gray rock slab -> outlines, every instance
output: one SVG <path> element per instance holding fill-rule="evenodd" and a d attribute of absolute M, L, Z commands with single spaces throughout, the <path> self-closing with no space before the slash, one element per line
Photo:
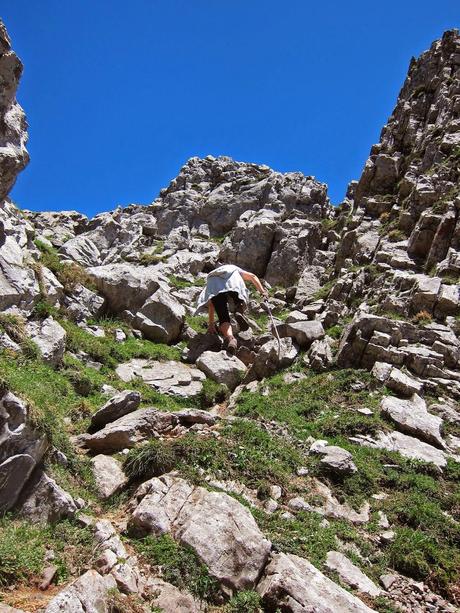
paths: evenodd
<path fill-rule="evenodd" d="M 189 365 L 174 361 L 167 361 L 163 362 L 143 359 L 134 359 L 130 361 L 119 365 L 116 370 L 117 375 L 125 382 L 127 383 L 139 377 L 146 383 L 160 392 L 165 394 L 179 396 L 185 398 L 191 398 L 197 396 L 202 390 L 202 383 L 206 377 L 202 371 Z"/>
<path fill-rule="evenodd" d="M 240 382 L 246 370 L 246 366 L 237 357 L 228 355 L 225 351 L 216 352 L 206 351 L 197 359 L 196 366 L 201 370 L 209 377 L 218 383 L 225 384 L 232 391 Z"/>
<path fill-rule="evenodd" d="M 37 346 L 45 362 L 52 364 L 58 364 L 62 359 L 65 349 L 66 333 L 60 324 L 51 317 L 49 317 L 41 322 L 29 322 L 26 326 L 26 330 L 31 339 Z"/>
<path fill-rule="evenodd" d="M 294 339 L 299 346 L 303 348 L 308 348 L 314 341 L 324 338 L 325 332 L 321 322 L 314 320 L 312 321 L 300 321 L 293 323 L 283 324 L 280 328 L 280 336 L 288 336 Z"/>
<path fill-rule="evenodd" d="M 169 431 L 177 424 L 178 420 L 173 413 L 163 413 L 153 408 L 146 408 L 137 410 L 122 417 L 115 421 L 108 424 L 102 429 L 92 435 L 86 435 L 84 443 L 89 449 L 100 452 L 113 452 L 132 447 L 137 443 L 152 437 L 156 437 Z"/>
<path fill-rule="evenodd" d="M 138 409 L 141 399 L 140 393 L 136 391 L 125 390 L 122 392 L 117 394 L 111 398 L 95 413 L 91 417 L 90 431 L 94 431 L 103 427 L 108 423 L 112 422 L 125 415 Z"/>
<path fill-rule="evenodd" d="M 116 588 L 116 583 L 114 579 L 111 575 L 102 576 L 96 570 L 89 570 L 83 575 L 60 592 L 50 602 L 43 613 L 110 613 L 109 601 L 109 590 Z"/>
<path fill-rule="evenodd" d="M 342 553 L 335 551 L 331 551 L 327 553 L 326 566 L 329 570 L 337 572 L 341 580 L 352 588 L 360 592 L 368 595 L 374 598 L 381 594 L 382 590 Z"/>
<path fill-rule="evenodd" d="M 126 476 L 122 468 L 122 464 L 116 459 L 110 456 L 99 454 L 91 458 L 91 463 L 97 491 L 102 499 L 106 499 L 121 490 L 127 482 Z"/>
<path fill-rule="evenodd" d="M 73 497 L 64 490 L 51 478 L 43 472 L 39 472 L 27 486 L 25 495 L 20 502 L 20 514 L 32 522 L 43 524 L 52 523 L 64 518 L 73 517 L 78 509 Z"/>
<path fill-rule="evenodd" d="M 314 567 L 308 560 L 292 554 L 279 553 L 274 555 L 265 570 L 262 578 L 257 587 L 257 591 L 261 596 L 265 605 L 272 610 L 279 609 L 287 613 L 370 613 L 374 611 L 356 597 L 339 586 Z"/>
<path fill-rule="evenodd" d="M 133 528 L 158 535 L 168 533 L 181 542 L 192 547 L 199 557 L 207 566 L 211 575 L 217 578 L 223 585 L 232 590 L 251 589 L 255 585 L 268 557 L 271 545 L 260 531 L 251 513 L 235 499 L 222 492 L 211 492 L 201 487 L 195 487 L 180 478 L 168 474 L 158 478 L 154 478 L 141 485 L 134 497 L 138 502 L 130 522 Z"/>
<path fill-rule="evenodd" d="M 411 399 L 407 400 L 401 399 L 394 397 L 384 397 L 381 402 L 380 407 L 383 414 L 391 419 L 401 431 L 407 434 L 413 435 L 428 443 L 444 449 L 446 446 L 440 431 L 443 422 L 441 418 L 430 413 L 427 410 L 425 401 L 415 393 Z"/>

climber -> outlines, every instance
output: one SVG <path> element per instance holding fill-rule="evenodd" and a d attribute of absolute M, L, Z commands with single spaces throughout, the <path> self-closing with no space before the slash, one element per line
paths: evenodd
<path fill-rule="evenodd" d="M 196 313 L 208 306 L 208 332 L 213 333 L 220 332 L 224 338 L 224 345 L 231 354 L 235 353 L 237 346 L 237 341 L 233 334 L 228 307 L 230 298 L 234 305 L 235 318 L 241 331 L 246 331 L 250 327 L 243 314 L 249 301 L 249 294 L 244 281 L 251 282 L 264 297 L 268 297 L 268 293 L 262 285 L 258 277 L 254 274 L 243 270 L 237 266 L 229 264 L 219 266 L 208 274 L 206 285 L 199 297 Z M 219 326 L 216 328 L 214 317 L 216 312 L 219 320 Z"/>

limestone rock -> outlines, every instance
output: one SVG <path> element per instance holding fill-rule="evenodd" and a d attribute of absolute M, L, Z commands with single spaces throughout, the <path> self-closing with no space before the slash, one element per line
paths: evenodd
<path fill-rule="evenodd" d="M 311 345 L 308 351 L 307 356 L 311 368 L 317 372 L 323 372 L 333 363 L 332 344 L 332 339 L 327 336 L 320 340 L 315 340 Z"/>
<path fill-rule="evenodd" d="M 442 451 L 418 439 L 396 431 L 388 433 L 380 432 L 376 438 L 361 436 L 351 437 L 350 440 L 366 446 L 374 447 L 388 450 L 398 452 L 405 457 L 431 463 L 441 469 L 446 466 L 447 463 L 445 455 Z"/>
<path fill-rule="evenodd" d="M 270 340 L 262 345 L 256 355 L 251 371 L 257 379 L 262 379 L 273 374 L 282 368 L 286 368 L 292 364 L 299 353 L 299 349 L 297 345 L 290 337 L 280 339 L 280 344 L 276 339 Z"/>
<path fill-rule="evenodd" d="M 120 451 L 126 448 L 131 448 L 137 443 L 152 437 L 156 437 L 169 431 L 177 424 L 177 418 L 172 413 L 163 413 L 153 408 L 146 408 L 134 411 L 108 424 L 103 428 L 92 435 L 85 436 L 85 444 L 89 449 L 103 453 L 110 452 Z"/>
<path fill-rule="evenodd" d="M 284 324 L 284 326 L 281 326 L 280 336 L 288 336 L 294 339 L 299 346 L 303 348 L 307 348 L 315 341 L 323 338 L 325 334 L 324 329 L 321 322 L 315 320 L 313 321 L 302 321 L 295 323 Z"/>
<path fill-rule="evenodd" d="M 79 323 L 89 318 L 95 317 L 101 313 L 104 307 L 105 301 L 101 296 L 80 284 L 77 284 L 70 293 L 65 296 L 64 301 L 64 305 L 70 317 Z"/>
<path fill-rule="evenodd" d="M 90 431 L 95 431 L 105 426 L 106 424 L 114 421 L 125 415 L 134 411 L 139 407 L 141 399 L 140 393 L 136 391 L 124 390 L 111 398 L 97 411 L 91 417 Z"/>
<path fill-rule="evenodd" d="M 147 299 L 159 288 L 162 281 L 161 275 L 155 266 L 140 267 L 129 264 L 110 264 L 106 265 L 88 268 L 87 270 L 98 289 L 106 299 L 109 309 L 115 313 L 121 313 L 125 310 L 135 311 L 141 307 Z"/>
<path fill-rule="evenodd" d="M 173 361 L 168 361 L 164 362 L 141 359 L 132 359 L 131 361 L 118 366 L 116 370 L 117 375 L 124 381 L 128 383 L 136 377 L 140 378 L 155 389 L 162 393 L 187 398 L 191 398 L 196 396 L 201 392 L 205 378 L 205 374 L 200 370 L 179 362 Z"/>
<path fill-rule="evenodd" d="M 335 551 L 329 551 L 327 555 L 326 565 L 329 570 L 337 572 L 341 580 L 354 589 L 361 593 L 366 594 L 374 598 L 378 596 L 382 593 L 382 590 L 371 580 L 355 565 L 344 555 L 342 553 Z"/>
<path fill-rule="evenodd" d="M 430 414 L 427 410 L 425 401 L 415 393 L 410 400 L 404 400 L 393 397 L 384 397 L 380 406 L 382 413 L 390 418 L 402 432 L 416 436 L 428 443 L 433 444 L 438 447 L 445 448 L 445 443 L 441 435 L 440 429 L 442 425 L 442 419 L 434 415 Z"/>
<path fill-rule="evenodd" d="M 149 532 L 157 535 L 168 533 L 181 542 L 192 547 L 208 568 L 210 573 L 224 585 L 232 590 L 250 589 L 255 585 L 268 557 L 271 545 L 263 536 L 250 512 L 233 498 L 224 493 L 211 492 L 201 487 L 194 487 L 178 477 L 166 475 L 159 478 L 154 478 L 142 485 L 134 496 L 139 502 L 132 515 L 131 525 L 144 532 Z"/>
<path fill-rule="evenodd" d="M 123 471 L 121 463 L 113 457 L 99 454 L 91 459 L 92 468 L 96 487 L 99 494 L 102 499 L 106 499 L 121 490 L 127 484 L 127 478 Z"/>
<path fill-rule="evenodd" d="M 89 570 L 83 575 L 60 592 L 50 601 L 43 613 L 61 613 L 65 612 L 74 613 L 110 613 L 109 602 L 109 590 L 114 589 L 116 585 L 115 579 L 108 574 L 104 577 L 94 570 Z"/>
<path fill-rule="evenodd" d="M 26 326 L 27 332 L 31 339 L 37 346 L 44 360 L 52 364 L 58 364 L 62 359 L 65 349 L 66 333 L 60 324 L 51 317 L 49 317 L 41 322 L 29 322 Z"/>
<path fill-rule="evenodd" d="M 0 511 L 4 512 L 13 508 L 24 487 L 27 483 L 34 469 L 41 461 L 48 447 L 47 439 L 40 433 L 34 430 L 30 425 L 29 410 L 26 404 L 10 392 L 0 391 L 0 481 L 2 485 L 0 492 Z"/>
<path fill-rule="evenodd" d="M 43 472 L 39 471 L 28 485 L 26 495 L 20 502 L 21 514 L 33 523 L 39 523 L 43 524 L 56 522 L 58 519 L 73 517 L 77 511 L 77 507 L 72 497 L 65 491 L 52 479 Z"/>
<path fill-rule="evenodd" d="M 147 588 L 149 592 L 153 594 L 152 604 L 160 609 L 164 611 L 170 611 L 176 613 L 200 613 L 205 610 L 198 601 L 189 593 L 181 591 L 176 587 L 171 584 L 166 582 L 159 578 L 151 578 L 148 581 Z"/>
<path fill-rule="evenodd" d="M 257 587 L 257 591 L 261 596 L 265 605 L 273 610 L 277 608 L 288 613 L 301 613 L 305 612 L 326 613 L 335 613 L 339 611 L 345 613 L 370 613 L 374 611 L 357 598 L 336 584 L 320 572 L 307 560 L 292 554 L 279 553 L 274 555 L 265 570 L 262 578 Z"/>
<path fill-rule="evenodd" d="M 209 377 L 218 383 L 225 384 L 232 391 L 240 382 L 246 370 L 244 363 L 234 356 L 230 356 L 224 351 L 217 352 L 207 351 L 200 355 L 195 365 Z"/>
<path fill-rule="evenodd" d="M 179 337 L 185 316 L 185 309 L 173 296 L 163 289 L 159 288 L 155 292 L 142 306 L 138 311 L 135 316 L 134 322 L 136 327 L 142 331 L 147 338 L 155 342 L 170 343 L 176 341 Z"/>
<path fill-rule="evenodd" d="M 351 453 L 337 446 L 326 445 L 317 451 L 323 456 L 320 462 L 320 466 L 326 471 L 338 475 L 348 475 L 357 472 L 357 469 L 353 461 Z"/>
<path fill-rule="evenodd" d="M 395 367 L 392 368 L 386 381 L 386 386 L 398 393 L 404 396 L 411 396 L 414 394 L 419 394 L 423 388 L 423 384 L 410 377 Z"/>

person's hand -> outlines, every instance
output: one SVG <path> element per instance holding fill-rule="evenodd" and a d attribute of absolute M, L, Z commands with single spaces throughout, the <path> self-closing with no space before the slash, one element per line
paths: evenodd
<path fill-rule="evenodd" d="M 216 334 L 217 332 L 216 326 L 214 322 L 208 324 L 208 330 L 207 328 L 208 333 L 212 334 Z"/>

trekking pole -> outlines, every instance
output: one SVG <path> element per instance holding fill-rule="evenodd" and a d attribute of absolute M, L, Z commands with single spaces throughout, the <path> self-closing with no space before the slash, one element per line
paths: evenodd
<path fill-rule="evenodd" d="M 276 327 L 271 309 L 267 298 L 265 298 L 264 301 L 266 307 L 271 321 L 272 330 L 274 330 L 274 333 L 278 343 L 278 359 L 280 358 L 281 348 L 281 342 L 278 331 Z"/>

